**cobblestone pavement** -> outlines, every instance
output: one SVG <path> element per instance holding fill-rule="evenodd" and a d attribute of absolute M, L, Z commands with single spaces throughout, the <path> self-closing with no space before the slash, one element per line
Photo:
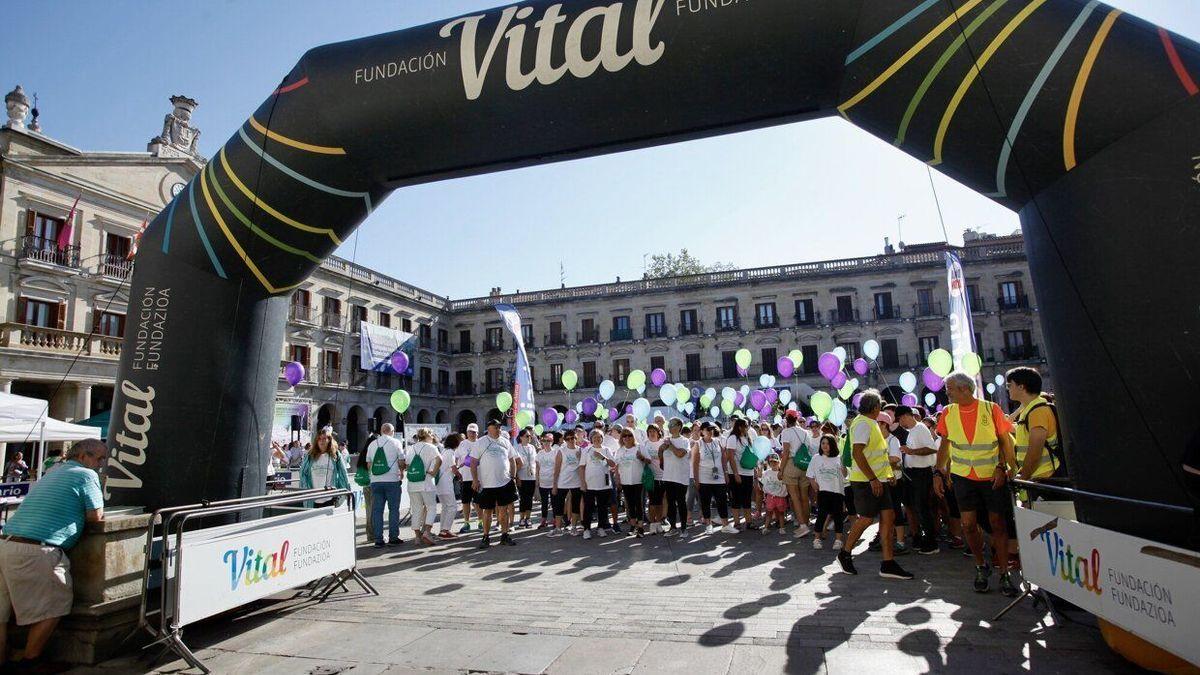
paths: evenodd
<path fill-rule="evenodd" d="M 1133 672 L 1106 648 L 1094 628 L 1068 621 L 1056 626 L 1027 600 L 995 624 L 988 620 L 1009 601 L 996 591 L 982 596 L 971 591 L 972 564 L 957 551 L 898 558 L 917 578 L 909 582 L 877 577 L 878 554 L 859 548 L 857 578 L 839 573 L 831 550 L 813 550 L 810 540 L 753 532 L 697 536 L 684 540 L 659 537 L 553 538 L 533 529 L 517 535 L 518 546 L 477 550 L 478 533 L 432 548 L 417 549 L 410 540 L 397 549 L 359 548 L 361 570 L 382 595 L 338 594 L 322 606 L 300 601 L 259 604 L 237 615 L 188 627 L 184 638 L 215 672 L 302 673 L 519 672 L 580 673 L 961 672 Z M 154 668 L 128 656 L 79 673 L 139 672 Z M 181 661 L 157 664 L 157 673 L 182 670 Z"/>

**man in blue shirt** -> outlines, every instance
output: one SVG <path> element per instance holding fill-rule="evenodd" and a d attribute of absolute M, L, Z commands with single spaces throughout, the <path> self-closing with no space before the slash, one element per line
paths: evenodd
<path fill-rule="evenodd" d="M 0 535 L 0 666 L 7 660 L 7 623 L 14 613 L 19 626 L 30 626 L 23 658 L 25 662 L 36 663 L 60 618 L 70 612 L 73 599 L 72 581 L 66 551 L 76 544 L 82 535 L 85 523 L 103 520 L 103 498 L 98 473 L 107 456 L 107 449 L 100 440 L 90 439 L 73 444 L 61 465 L 35 483 L 17 511 L 9 519 Z"/>

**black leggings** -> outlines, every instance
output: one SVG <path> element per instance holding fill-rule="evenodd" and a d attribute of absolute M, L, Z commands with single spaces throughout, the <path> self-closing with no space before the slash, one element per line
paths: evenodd
<path fill-rule="evenodd" d="M 842 534 L 844 529 L 844 509 L 845 499 L 843 494 L 835 492 L 819 491 L 817 495 L 817 517 L 815 527 L 816 536 L 820 537 L 823 531 L 827 517 L 831 519 L 835 533 Z"/>
<path fill-rule="evenodd" d="M 715 500 L 718 514 L 723 521 L 728 521 L 728 496 L 725 484 L 715 484 L 697 483 L 699 495 L 700 506 L 702 517 L 706 520 L 711 520 L 711 506 L 710 501 Z"/>
<path fill-rule="evenodd" d="M 532 510 L 533 497 L 536 487 L 536 480 L 521 480 L 518 485 L 519 497 L 518 513 L 528 512 Z"/>
<path fill-rule="evenodd" d="M 572 513 L 578 516 L 581 510 L 582 492 L 581 488 L 558 488 L 557 495 L 552 496 L 553 511 L 556 517 L 560 517 L 564 519 L 566 525 L 567 511 L 566 507 L 568 498 L 573 507 Z"/>
<path fill-rule="evenodd" d="M 606 487 L 599 490 L 588 490 L 584 492 L 583 505 L 583 514 L 582 523 L 585 529 L 590 528 L 593 516 L 597 516 L 599 528 L 604 529 L 610 528 L 609 517 L 609 507 L 612 493 L 611 488 Z"/>
<path fill-rule="evenodd" d="M 663 485 L 665 490 L 667 502 L 667 518 L 669 523 L 677 529 L 686 526 L 689 516 L 686 501 L 688 486 L 679 483 L 664 481 Z"/>
<path fill-rule="evenodd" d="M 754 476 L 740 476 L 740 482 L 736 479 L 732 477 L 727 478 L 731 504 L 733 509 L 749 510 L 752 506 L 754 483 Z"/>
<path fill-rule="evenodd" d="M 550 516 L 552 499 L 551 495 L 552 489 L 548 488 L 538 487 L 541 516 L 543 522 L 547 521 Z M 558 510 L 553 512 L 557 514 Z"/>
<path fill-rule="evenodd" d="M 628 520 L 634 520 L 640 522 L 645 522 L 644 511 L 644 500 L 643 496 L 644 488 L 642 484 L 639 483 L 630 485 L 623 485 L 622 490 L 626 506 L 626 512 Z"/>

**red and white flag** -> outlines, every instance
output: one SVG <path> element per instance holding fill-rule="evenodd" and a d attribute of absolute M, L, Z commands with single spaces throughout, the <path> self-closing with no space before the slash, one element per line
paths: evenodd
<path fill-rule="evenodd" d="M 81 195 L 75 200 L 64 222 L 64 226 L 59 233 L 56 242 L 57 249 L 61 251 L 66 249 L 70 244 L 72 238 L 73 228 L 77 205 Z"/>
<path fill-rule="evenodd" d="M 143 234 L 148 224 L 148 219 L 145 219 L 141 225 L 138 232 L 134 236 L 128 253 L 126 257 L 126 261 L 132 261 L 138 252 L 138 247 Z"/>

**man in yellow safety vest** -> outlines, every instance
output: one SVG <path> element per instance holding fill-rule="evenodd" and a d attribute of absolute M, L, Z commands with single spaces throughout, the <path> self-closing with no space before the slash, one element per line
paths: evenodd
<path fill-rule="evenodd" d="M 1020 405 L 1014 418 L 1015 430 L 1015 455 L 1018 477 L 1025 480 L 1035 480 L 1051 476 L 1057 467 L 1052 450 L 1058 446 L 1058 427 L 1056 417 L 1050 403 L 1042 396 L 1042 378 L 1036 369 L 1029 367 L 1016 367 L 1006 373 L 1006 385 L 1009 398 Z"/>
<path fill-rule="evenodd" d="M 1009 572 L 1008 535 L 1005 516 L 1011 504 L 1005 484 L 1009 467 L 1013 461 L 1012 424 L 995 403 L 979 400 L 975 395 L 976 380 L 965 373 L 956 371 L 945 378 L 946 393 L 952 402 L 944 410 L 936 428 L 941 439 L 936 466 L 940 480 L 934 480 L 934 488 L 939 498 L 943 496 L 947 483 L 951 484 L 961 515 L 962 527 L 977 567 L 974 590 L 982 593 L 988 591 L 991 568 L 985 563 L 982 535 L 978 527 L 978 510 L 986 509 L 990 526 L 992 547 L 1000 567 L 1000 587 L 1003 594 L 1012 597 L 1018 592 Z"/>
<path fill-rule="evenodd" d="M 863 533 L 878 517 L 882 544 L 882 560 L 879 573 L 881 577 L 908 580 L 914 576 L 899 566 L 893 558 L 895 512 L 892 497 L 892 491 L 895 481 L 889 459 L 888 446 L 876 421 L 880 414 L 882 401 L 878 391 L 868 390 L 861 395 L 858 415 L 849 426 L 852 455 L 849 477 L 856 511 L 858 516 L 847 535 L 843 549 L 838 553 L 837 560 L 846 574 L 858 574 L 852 559 L 851 551 Z"/>

